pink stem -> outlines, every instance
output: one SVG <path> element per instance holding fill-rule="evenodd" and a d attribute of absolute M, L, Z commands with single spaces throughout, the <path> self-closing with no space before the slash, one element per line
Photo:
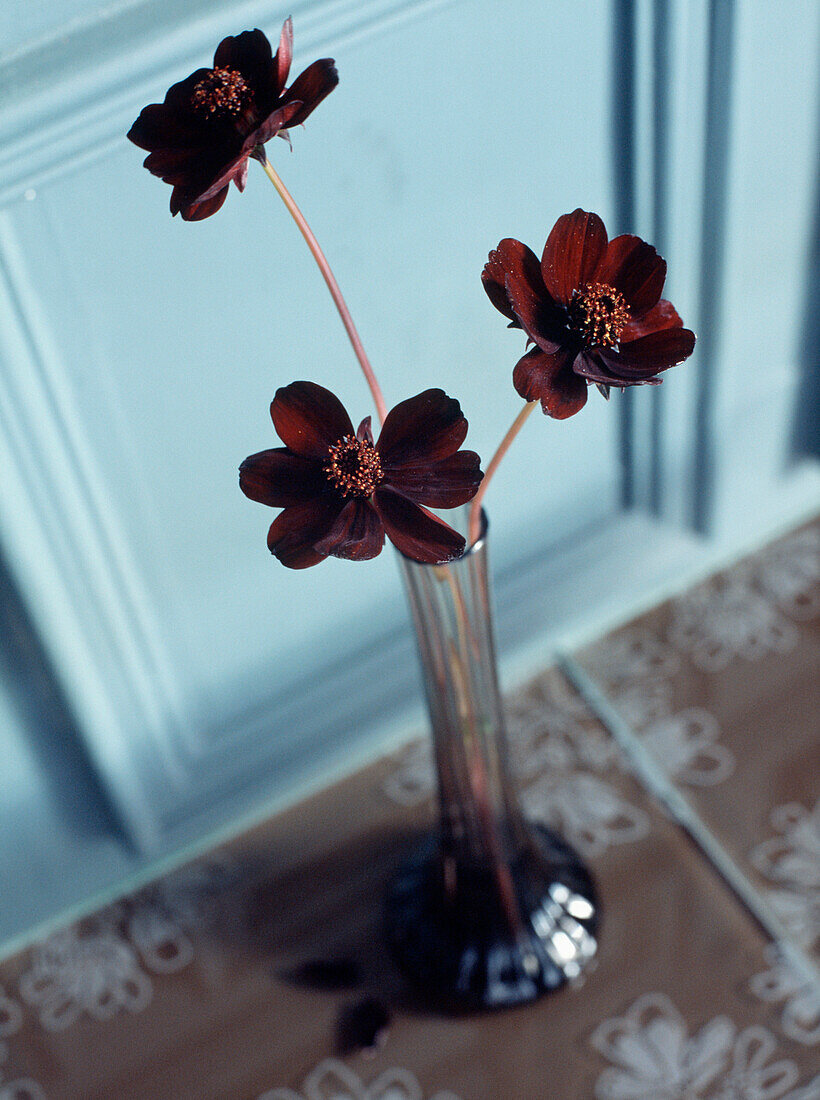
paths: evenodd
<path fill-rule="evenodd" d="M 532 401 L 525 404 L 503 438 L 488 466 L 478 491 L 472 501 L 469 517 L 468 545 L 472 545 L 478 540 L 480 533 L 480 518 L 483 498 L 492 477 L 513 441 L 527 419 L 537 405 L 539 401 Z"/>
<path fill-rule="evenodd" d="M 339 287 L 327 260 L 306 220 L 280 178 L 262 150 L 257 158 L 279 194 L 303 236 L 323 276 L 338 311 L 375 402 L 379 420 L 383 423 L 387 415 L 387 409 L 381 389 L 376 378 Z"/>

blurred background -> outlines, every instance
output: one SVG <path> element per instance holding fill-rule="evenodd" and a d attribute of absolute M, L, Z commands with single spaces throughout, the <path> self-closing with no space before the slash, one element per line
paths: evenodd
<path fill-rule="evenodd" d="M 284 570 L 265 549 L 270 512 L 241 496 L 235 472 L 245 455 L 277 444 L 267 410 L 276 387 L 306 377 L 337 391 L 356 422 L 374 410 L 319 273 L 263 172 L 253 163 L 245 195 L 233 191 L 217 217 L 190 225 L 168 215 L 169 188 L 148 174 L 125 134 L 140 109 L 210 58 L 220 38 L 259 25 L 275 44 L 284 17 L 295 19 L 294 76 L 318 56 L 335 56 L 342 81 L 288 146 L 274 141 L 268 151 L 327 251 L 390 404 L 435 385 L 458 398 L 471 424 L 467 443 L 488 459 L 520 407 L 510 373 L 524 346 L 487 301 L 478 279 L 489 249 L 511 235 L 539 252 L 556 217 L 578 206 L 600 212 L 611 235 L 634 231 L 657 246 L 670 265 L 665 294 L 700 338 L 693 358 L 666 376 L 663 386 L 590 400 L 582 414 L 562 424 L 533 416 L 488 493 L 504 687 L 549 663 L 552 652 L 590 638 L 708 568 L 728 560 L 820 509 L 820 232 L 818 171 L 820 8 L 814 0 L 506 0 L 304 0 L 287 8 L 257 0 L 12 0 L 0 10 L 0 939 L 5 944 L 69 908 L 90 904 L 398 744 L 424 725 L 412 640 L 392 552 L 363 566 L 331 560 L 303 573 Z"/>

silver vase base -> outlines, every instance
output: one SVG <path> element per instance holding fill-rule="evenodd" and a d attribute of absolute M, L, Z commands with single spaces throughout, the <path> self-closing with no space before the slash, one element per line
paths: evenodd
<path fill-rule="evenodd" d="M 385 932 L 391 955 L 422 998 L 457 1011 L 507 1008 L 527 1003 L 581 979 L 595 958 L 598 949 L 599 905 L 592 876 L 576 852 L 556 832 L 535 824 L 509 869 L 517 904 L 516 920 L 512 921 L 502 900 L 493 867 L 449 861 L 447 875 L 437 835 L 432 834 L 398 870 L 388 889 L 385 910 Z"/>

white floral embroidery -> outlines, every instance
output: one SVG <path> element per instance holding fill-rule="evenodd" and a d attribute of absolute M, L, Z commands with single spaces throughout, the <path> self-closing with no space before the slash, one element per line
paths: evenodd
<path fill-rule="evenodd" d="M 788 615 L 799 620 L 809 620 L 820 614 L 820 526 L 815 526 L 794 533 L 758 554 L 752 561 L 758 583 L 762 591 Z"/>
<path fill-rule="evenodd" d="M 649 630 L 642 628 L 633 628 L 606 638 L 591 650 L 590 658 L 595 667 L 596 674 L 611 687 L 620 687 L 627 683 L 665 683 L 680 669 L 680 661 L 674 651 L 660 642 Z"/>
<path fill-rule="evenodd" d="M 435 786 L 435 773 L 432 754 L 432 745 L 429 737 L 414 741 L 401 751 L 397 758 L 397 767 L 385 778 L 382 790 L 395 803 L 402 806 L 413 806 L 423 802 L 432 796 Z"/>
<path fill-rule="evenodd" d="M 611 845 L 633 842 L 648 835 L 650 824 L 647 814 L 641 809 L 631 805 L 612 787 L 596 776 L 579 772 L 557 773 L 553 772 L 543 776 L 521 792 L 521 803 L 527 816 L 532 820 L 551 826 L 561 831 L 585 857 L 598 856 Z"/>
<path fill-rule="evenodd" d="M 4 1039 L 16 1033 L 22 1025 L 22 1010 L 16 1002 L 7 996 L 4 990 L 0 986 L 0 1039 Z"/>
<path fill-rule="evenodd" d="M 718 1017 L 703 1028 L 697 1036 L 689 1038 L 685 1023 L 670 1000 L 663 994 L 649 994 L 639 999 L 623 1017 L 607 1021 L 596 1029 L 590 1041 L 598 1051 L 618 1068 L 604 1070 L 597 1080 L 595 1094 L 598 1100 L 687 1100 L 701 1096 L 704 1089 L 715 1080 L 724 1068 L 735 1034 L 735 1027 L 727 1017 Z"/>
<path fill-rule="evenodd" d="M 601 772 L 620 762 L 620 753 L 614 741 L 592 717 L 585 705 L 557 677 L 539 682 L 529 689 L 514 696 L 504 708 L 513 770 L 521 780 L 540 775 L 547 768 L 583 768 Z"/>
<path fill-rule="evenodd" d="M 207 922 L 219 898 L 237 878 L 237 868 L 223 856 L 188 864 L 145 888 L 131 900 L 126 912 L 128 938 L 139 952 L 146 966 L 155 973 L 173 973 L 187 966 L 194 958 L 194 946 L 189 934 Z"/>
<path fill-rule="evenodd" d="M 519 785 L 521 802 L 529 818 L 559 829 L 585 856 L 601 854 L 610 845 L 636 841 L 649 833 L 649 817 L 642 809 L 632 805 L 605 779 L 614 767 L 623 767 L 619 749 L 607 733 L 592 719 L 582 700 L 555 676 L 546 677 L 508 702 L 506 709 L 511 769 Z M 429 739 L 411 744 L 401 755 L 398 766 L 384 782 L 383 791 L 400 805 L 412 805 L 431 797 L 435 790 L 435 775 Z"/>
<path fill-rule="evenodd" d="M 750 854 L 751 863 L 777 888 L 767 892 L 767 899 L 789 931 L 802 946 L 811 949 L 820 935 L 820 799 L 811 812 L 797 803 L 789 803 L 776 808 L 771 815 L 772 825 L 780 835 L 769 839 L 756 846 Z"/>
<path fill-rule="evenodd" d="M 738 656 L 753 662 L 771 653 L 791 651 L 799 638 L 796 629 L 765 596 L 755 589 L 749 562 L 734 568 L 731 573 L 713 579 L 696 587 L 672 605 L 672 619 L 668 633 L 670 642 L 688 655 L 695 666 L 707 672 L 718 672 L 725 668 Z"/>
<path fill-rule="evenodd" d="M 734 772 L 735 760 L 731 750 L 717 742 L 720 733 L 717 720 L 702 708 L 689 708 L 651 723 L 642 733 L 640 738 L 672 778 L 694 786 L 714 786 L 724 781 Z"/>
<path fill-rule="evenodd" d="M 0 1073 L 0 1100 L 45 1100 L 45 1095 L 40 1086 L 30 1078 L 20 1078 L 6 1083 L 2 1082 L 2 1073 Z M 0 1039 L 5 1039 L 19 1031 L 24 1020 L 21 1007 L 0 988 Z M 5 1061 L 8 1054 L 7 1045 L 0 1040 L 0 1062 Z"/>
<path fill-rule="evenodd" d="M 674 780 L 693 786 L 714 786 L 724 781 L 734 772 L 735 760 L 731 750 L 719 743 L 720 729 L 715 717 L 698 706 L 674 712 L 672 702 L 672 682 L 668 678 L 679 669 L 679 659 L 645 628 L 626 632 L 604 641 L 586 656 L 597 678 L 603 681 L 619 713 L 657 761 Z"/>
<path fill-rule="evenodd" d="M 820 1100 L 820 1074 L 811 1081 L 788 1094 L 783 1100 Z"/>
<path fill-rule="evenodd" d="M 85 1014 L 104 1022 L 122 1011 L 140 1013 L 150 1004 L 154 988 L 149 973 L 166 974 L 178 972 L 193 961 L 194 948 L 188 932 L 200 925 L 207 915 L 211 901 L 228 880 L 225 862 L 216 859 L 188 865 L 128 898 L 107 907 L 92 918 L 57 932 L 32 949 L 29 968 L 20 978 L 19 986 L 21 998 L 38 1011 L 40 1022 L 47 1031 L 61 1031 Z"/>
<path fill-rule="evenodd" d="M 783 959 L 775 946 L 771 945 L 765 950 L 765 957 L 770 969 L 753 977 L 750 982 L 751 991 L 762 1000 L 774 1004 L 785 1001 L 781 1016 L 781 1026 L 784 1034 L 803 1045 L 810 1046 L 820 1043 L 820 991 L 814 983 L 808 982 L 791 966 Z"/>
<path fill-rule="evenodd" d="M 46 1095 L 40 1085 L 30 1078 L 19 1078 L 13 1081 L 3 1082 L 0 1073 L 0 1100 L 46 1100 Z M 7 1057 L 7 1050 L 4 1043 L 0 1043 L 0 1062 L 4 1062 Z"/>
<path fill-rule="evenodd" d="M 738 1033 L 735 1024 L 725 1016 L 718 1016 L 690 1037 L 686 1024 L 669 998 L 661 993 L 642 996 L 622 1017 L 606 1021 L 595 1030 L 589 1042 L 613 1065 L 599 1075 L 595 1089 L 596 1100 L 795 1100 L 785 1094 L 798 1083 L 799 1073 L 795 1064 L 787 1059 L 771 1060 L 777 1053 L 776 1041 L 768 1030 L 759 1026 L 751 1026 Z"/>
<path fill-rule="evenodd" d="M 151 982 L 141 969 L 136 953 L 104 917 L 89 928 L 73 927 L 56 932 L 33 950 L 31 968 L 20 978 L 20 993 L 24 1000 L 39 1011 L 40 1022 L 47 1031 L 58 1031 L 67 1028 L 85 1012 L 98 1020 L 109 1020 L 122 1009 L 134 1012 L 142 1011 L 151 1000 Z"/>
<path fill-rule="evenodd" d="M 301 1093 L 288 1088 L 278 1088 L 264 1093 L 258 1100 L 425 1100 L 424 1092 L 416 1077 L 407 1070 L 395 1068 L 386 1070 L 367 1086 L 356 1073 L 343 1063 L 335 1059 L 326 1059 L 312 1070 L 303 1083 Z M 460 1100 L 453 1092 L 436 1092 L 429 1100 Z"/>
<path fill-rule="evenodd" d="M 623 720 L 637 733 L 655 722 L 668 717 L 672 713 L 671 694 L 671 684 L 660 680 L 632 683 L 626 682 L 611 691 L 611 698 Z"/>
<path fill-rule="evenodd" d="M 128 936 L 149 969 L 157 973 L 173 973 L 187 966 L 194 957 L 193 944 L 181 925 L 162 907 L 142 904 L 136 907 L 127 919 Z"/>
<path fill-rule="evenodd" d="M 747 1027 L 738 1037 L 733 1052 L 731 1068 L 715 1096 L 715 1100 L 775 1100 L 798 1082 L 799 1072 L 794 1062 L 784 1059 L 774 1062 L 769 1061 L 777 1051 L 777 1045 L 769 1030 L 759 1026 Z"/>

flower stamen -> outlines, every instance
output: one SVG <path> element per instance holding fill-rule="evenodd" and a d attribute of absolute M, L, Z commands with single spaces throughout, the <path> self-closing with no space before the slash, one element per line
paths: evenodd
<path fill-rule="evenodd" d="M 252 98 L 252 91 L 239 71 L 221 67 L 215 67 L 194 87 L 190 102 L 196 109 L 210 116 L 238 115 Z"/>
<path fill-rule="evenodd" d="M 329 482 L 344 496 L 368 498 L 384 478 L 379 455 L 372 443 L 347 435 L 329 448 L 329 459 L 322 465 Z"/>
<path fill-rule="evenodd" d="M 613 347 L 618 345 L 622 331 L 629 321 L 631 316 L 624 296 L 610 285 L 601 283 L 588 284 L 580 291 L 575 291 L 568 307 L 570 326 L 582 339 L 585 347 Z"/>

